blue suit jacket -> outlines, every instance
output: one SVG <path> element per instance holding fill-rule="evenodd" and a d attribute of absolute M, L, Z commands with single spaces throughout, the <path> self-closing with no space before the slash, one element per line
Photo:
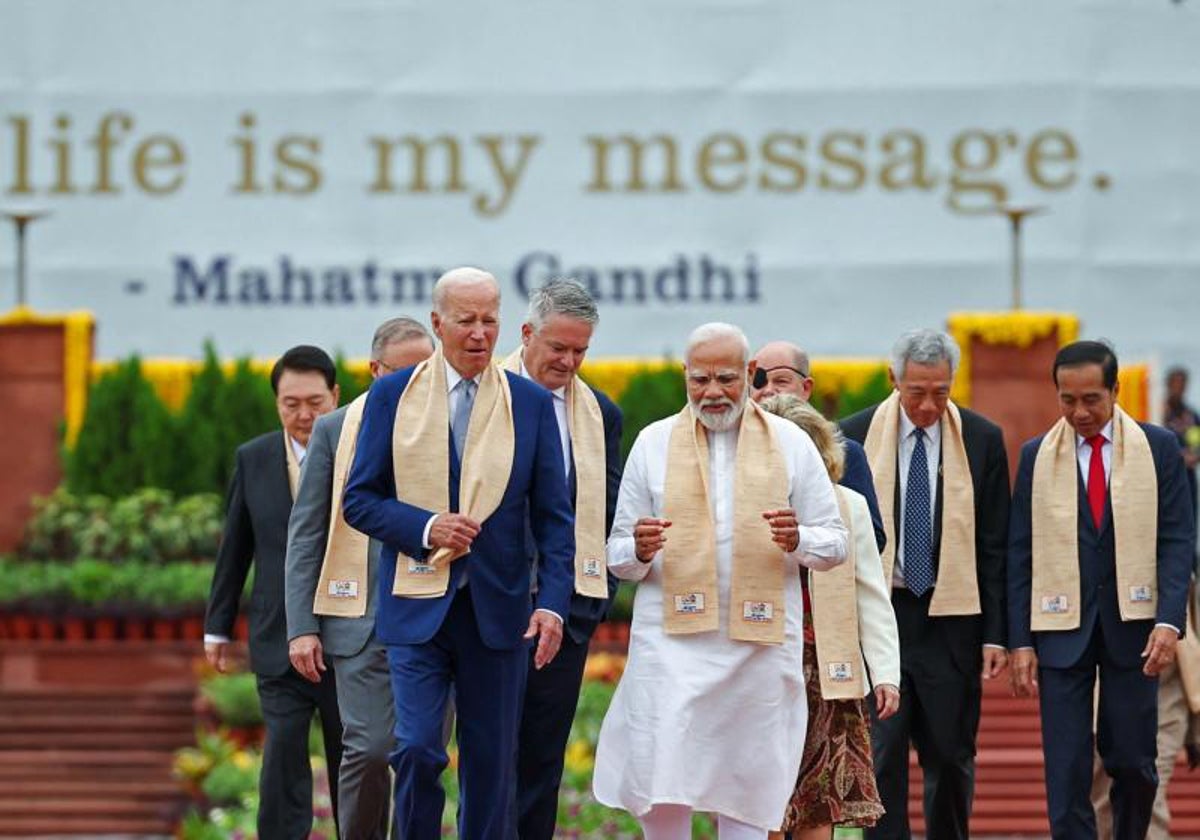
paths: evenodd
<path fill-rule="evenodd" d="M 882 553 L 886 545 L 886 532 L 879 507 L 872 474 L 864 447 L 858 441 L 844 437 L 843 446 L 845 456 L 843 474 L 839 484 L 853 490 L 864 496 L 867 502 L 878 549 Z"/>
<path fill-rule="evenodd" d="M 1032 544 L 1031 501 L 1034 463 L 1044 434 L 1025 443 L 1021 452 L 1010 520 L 1008 565 L 1009 647 L 1035 647 L 1041 665 L 1054 668 L 1069 668 L 1084 654 L 1096 624 L 1100 623 L 1105 651 L 1119 667 L 1134 668 L 1141 664 L 1140 654 L 1155 623 L 1165 623 L 1183 629 L 1195 538 L 1183 461 L 1175 436 L 1160 427 L 1140 424 L 1148 437 L 1157 475 L 1158 522 L 1157 541 L 1157 619 L 1122 622 L 1119 611 L 1111 498 L 1107 504 L 1101 528 L 1094 527 L 1082 475 L 1077 482 L 1081 617 L 1078 630 L 1031 633 Z"/>
<path fill-rule="evenodd" d="M 574 532 L 572 507 L 564 477 L 563 458 L 551 394 L 536 384 L 506 372 L 511 392 L 515 438 L 512 470 L 500 506 L 484 523 L 468 554 L 452 563 L 448 591 L 439 598 L 410 598 L 392 596 L 397 550 L 420 560 L 428 553 L 422 546 L 425 525 L 435 513 L 397 500 L 392 453 L 392 434 L 399 399 L 414 370 L 410 367 L 377 380 L 369 392 L 354 460 L 344 496 L 344 516 L 351 526 L 382 542 L 376 633 L 385 644 L 421 644 L 430 640 L 442 625 L 463 574 L 468 574 L 474 611 L 483 643 L 493 649 L 512 649 L 522 644 L 532 609 L 529 560 L 525 547 L 527 509 L 539 554 L 537 607 L 550 610 L 567 619 L 573 585 Z M 458 512 L 460 466 L 451 442 L 450 487 L 451 511 Z"/>

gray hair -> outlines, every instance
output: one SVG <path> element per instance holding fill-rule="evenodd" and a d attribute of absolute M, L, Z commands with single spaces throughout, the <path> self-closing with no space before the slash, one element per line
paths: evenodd
<path fill-rule="evenodd" d="M 921 365 L 934 366 L 946 361 L 949 365 L 951 377 L 956 373 L 960 362 L 961 352 L 956 340 L 948 334 L 927 328 L 921 328 L 904 333 L 895 344 L 892 351 L 891 368 L 894 376 L 897 381 L 903 378 L 907 364 L 911 362 Z"/>
<path fill-rule="evenodd" d="M 493 275 L 481 269 L 473 267 L 458 267 L 450 270 L 441 275 L 436 282 L 432 291 L 432 302 L 435 310 L 440 313 L 444 313 L 445 296 L 455 287 L 485 283 L 490 284 L 495 291 L 498 302 L 500 297 L 500 286 Z"/>
<path fill-rule="evenodd" d="M 434 344 L 433 338 L 424 325 L 408 316 L 400 316 L 384 322 L 375 331 L 371 345 L 371 358 L 377 361 L 381 359 L 385 350 L 389 345 L 403 343 L 411 340 L 424 339 Z"/>
<path fill-rule="evenodd" d="M 594 326 L 599 322 L 599 316 L 596 304 L 590 293 L 579 281 L 572 278 L 555 278 L 531 293 L 526 321 L 535 332 L 539 332 L 549 317 L 556 314 L 578 319 Z"/>
<path fill-rule="evenodd" d="M 689 335 L 684 354 L 685 362 L 690 359 L 691 354 L 697 346 L 712 341 L 722 339 L 735 339 L 740 343 L 742 356 L 741 360 L 743 364 L 748 363 L 750 358 L 750 347 L 748 339 L 743 331 L 737 326 L 722 322 L 709 322 L 694 329 Z"/>

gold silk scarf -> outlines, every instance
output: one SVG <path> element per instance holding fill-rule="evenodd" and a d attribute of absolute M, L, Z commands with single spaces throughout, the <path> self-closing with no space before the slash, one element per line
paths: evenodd
<path fill-rule="evenodd" d="M 579 595 L 603 599 L 608 597 L 605 549 L 606 539 L 607 463 L 603 416 L 596 397 L 580 377 L 575 376 L 565 389 L 571 453 L 576 477 L 575 501 L 575 590 Z M 522 364 L 522 351 L 518 348 L 501 364 L 504 369 L 520 375 Z"/>
<path fill-rule="evenodd" d="M 977 576 L 975 530 L 974 488 L 962 434 L 961 415 L 956 405 L 950 401 L 940 421 L 941 442 L 942 504 L 938 573 L 929 611 L 930 616 L 973 615 L 981 613 Z M 879 405 L 872 418 L 864 445 L 873 477 L 887 540 L 882 556 L 886 583 L 891 586 L 896 555 L 897 535 L 896 489 L 901 405 L 897 390 Z"/>
<path fill-rule="evenodd" d="M 1031 629 L 1036 632 L 1079 629 L 1081 619 L 1078 529 L 1080 480 L 1076 432 L 1061 418 L 1044 437 L 1036 455 L 1032 481 L 1032 556 Z M 1157 473 L 1148 441 L 1142 428 L 1118 406 L 1114 411 L 1111 467 L 1108 491 L 1114 530 L 1119 611 L 1123 621 L 1154 619 L 1157 605 Z"/>
<path fill-rule="evenodd" d="M 369 537 L 346 524 L 342 505 L 347 478 L 353 459 L 367 395 L 364 393 L 351 402 L 345 412 L 335 454 L 332 478 L 330 521 L 325 551 L 313 608 L 314 615 L 345 617 L 362 617 L 366 611 L 367 599 Z"/>
<path fill-rule="evenodd" d="M 861 699 L 865 692 L 863 679 L 864 663 L 860 645 L 857 595 L 856 544 L 851 513 L 845 487 L 834 485 L 841 519 L 848 530 L 846 561 L 820 574 L 802 570 L 808 577 L 818 669 L 822 698 L 826 700 L 845 699 Z"/>
<path fill-rule="evenodd" d="M 417 365 L 398 404 L 392 438 L 392 452 L 395 483 L 398 500 L 439 514 L 450 510 L 450 435 L 446 363 L 440 346 L 432 356 Z M 460 465 L 459 512 L 482 524 L 498 508 L 510 479 L 515 445 L 511 393 L 505 372 L 490 363 L 480 376 Z M 450 563 L 465 554 L 446 548 L 433 549 L 424 562 L 398 552 L 396 573 L 392 591 L 397 596 L 427 598 L 443 596 L 448 588 Z"/>
<path fill-rule="evenodd" d="M 782 644 L 785 639 L 786 605 L 784 552 L 771 538 L 771 529 L 761 515 L 768 510 L 790 508 L 789 480 L 778 442 L 762 410 L 754 402 L 747 401 L 739 426 L 733 495 L 734 513 L 729 628 L 730 639 L 763 644 Z M 687 634 L 719 630 L 719 597 L 715 534 L 709 487 L 709 452 L 707 434 L 688 404 L 677 416 L 670 435 L 664 491 L 664 517 L 672 523 L 662 560 L 664 629 L 668 634 Z"/>

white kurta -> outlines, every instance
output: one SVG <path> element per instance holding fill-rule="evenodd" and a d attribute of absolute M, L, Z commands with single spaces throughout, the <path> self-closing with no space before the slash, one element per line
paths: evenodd
<path fill-rule="evenodd" d="M 675 416 L 655 423 L 642 430 L 626 462 L 613 529 L 607 547 L 608 568 L 621 579 L 638 580 L 627 665 L 601 729 L 595 762 L 594 791 L 599 802 L 641 816 L 654 804 L 671 803 L 723 814 L 765 829 L 778 829 L 797 776 L 803 749 L 807 715 L 802 663 L 802 603 L 798 566 L 827 569 L 845 557 L 847 536 L 826 469 L 812 441 L 796 425 L 767 414 L 784 456 L 790 485 L 789 499 L 801 522 L 799 547 L 786 557 L 785 594 L 786 620 L 784 645 L 766 645 L 730 640 L 728 626 L 737 431 L 709 433 L 710 489 L 718 571 L 720 629 L 716 632 L 670 636 L 663 632 L 662 552 L 646 565 L 636 559 L 632 528 L 640 517 L 662 517 L 668 443 Z"/>

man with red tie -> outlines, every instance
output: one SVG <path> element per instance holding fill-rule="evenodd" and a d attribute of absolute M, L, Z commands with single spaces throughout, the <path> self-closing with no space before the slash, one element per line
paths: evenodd
<path fill-rule="evenodd" d="M 1155 766 L 1158 674 L 1172 661 L 1183 624 L 1195 533 L 1183 462 L 1175 436 L 1160 427 L 1137 423 L 1116 404 L 1118 360 L 1107 344 L 1084 340 L 1061 348 L 1052 367 L 1062 417 L 1049 432 L 1026 443 L 1021 452 L 1010 521 L 1008 597 L 1014 692 L 1021 696 L 1040 696 L 1049 817 L 1054 838 L 1096 838 L 1097 828 L 1090 800 L 1093 749 L 1097 748 L 1112 783 L 1113 834 L 1118 838 L 1145 837 L 1158 784 Z M 1098 671 L 1100 683 L 1098 715 L 1092 705 Z"/>

